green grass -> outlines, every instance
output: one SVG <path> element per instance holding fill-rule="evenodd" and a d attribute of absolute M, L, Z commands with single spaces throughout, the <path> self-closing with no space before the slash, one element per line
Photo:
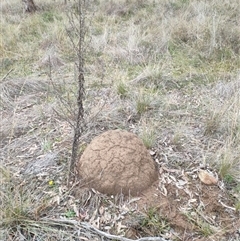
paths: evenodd
<path fill-rule="evenodd" d="M 204 237 L 208 237 L 216 233 L 216 228 L 212 225 L 211 225 L 204 219 L 200 213 L 202 211 L 195 210 L 197 211 L 192 211 L 184 214 L 189 220 L 196 228 L 200 234 Z"/>
<path fill-rule="evenodd" d="M 136 105 L 136 109 L 138 114 L 142 114 L 146 112 L 146 111 L 150 109 L 151 105 L 150 107 L 150 103 L 148 99 L 144 99 L 140 98 L 142 97 L 141 95 L 137 101 Z"/>
<path fill-rule="evenodd" d="M 117 93 L 120 97 L 121 98 L 126 98 L 128 95 L 129 90 L 128 90 L 129 88 L 126 83 L 125 83 L 121 81 L 121 82 L 118 83 L 116 87 L 117 89 Z"/>
<path fill-rule="evenodd" d="M 151 94 L 150 94 L 146 91 L 144 89 L 140 89 L 139 93 L 137 93 L 136 100 L 135 99 L 136 103 L 136 112 L 141 115 L 142 114 L 143 114 L 152 108 L 152 98 Z"/>
<path fill-rule="evenodd" d="M 156 134 L 154 128 L 150 125 L 149 124 L 150 128 L 146 126 L 145 126 L 140 134 L 140 138 L 141 138 L 143 142 L 146 147 L 147 148 L 149 149 L 153 147 L 155 143 L 156 139 Z"/>
<path fill-rule="evenodd" d="M 0 180 L 2 185 L 0 190 L 1 194 L 1 224 L 0 226 L 13 227 L 11 228 L 15 227 L 23 221 L 24 223 L 24 220 L 29 219 L 30 215 L 31 205 L 31 201 L 23 190 L 23 189 L 16 186 L 16 183 L 14 183 L 14 179 L 11 174 L 8 170 L 1 166 Z"/>
<path fill-rule="evenodd" d="M 140 225 L 141 229 L 145 230 L 145 231 L 153 236 L 157 236 L 167 232 L 170 228 L 170 225 L 166 218 L 162 217 L 158 210 L 156 210 L 156 208 L 152 207 L 154 208 L 149 208 L 146 213 L 142 218 L 140 221 Z"/>
<path fill-rule="evenodd" d="M 222 153 L 221 154 L 220 159 L 218 163 L 219 170 L 219 174 L 224 181 L 229 184 L 237 182 L 239 182 L 239 164 L 237 155 L 234 150 L 236 148 L 227 147 L 227 149 L 224 149 Z"/>

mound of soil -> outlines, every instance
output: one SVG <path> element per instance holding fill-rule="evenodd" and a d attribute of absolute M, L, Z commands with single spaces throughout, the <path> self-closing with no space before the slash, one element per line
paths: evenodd
<path fill-rule="evenodd" d="M 135 195 L 149 187 L 158 177 L 157 171 L 154 163 L 148 151 L 141 140 L 134 134 L 125 131 L 115 130 L 110 130 L 93 139 L 92 141 L 85 150 L 78 163 L 77 168 L 79 174 L 89 186 L 103 193 L 113 195 L 121 193 L 128 195 L 128 194 Z"/>

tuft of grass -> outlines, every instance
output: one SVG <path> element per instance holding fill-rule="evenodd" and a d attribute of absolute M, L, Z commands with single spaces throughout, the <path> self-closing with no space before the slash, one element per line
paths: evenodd
<path fill-rule="evenodd" d="M 214 234 L 214 230 L 212 229 L 211 225 L 204 221 L 200 222 L 198 224 L 199 233 L 200 232 L 202 236 L 207 237 L 208 237 L 213 234 Z"/>
<path fill-rule="evenodd" d="M 76 217 L 76 213 L 72 210 L 69 210 L 64 214 L 66 218 L 71 218 Z"/>
<path fill-rule="evenodd" d="M 182 130 L 179 126 L 178 128 L 174 134 L 172 138 L 172 143 L 176 148 L 176 149 L 180 151 L 181 150 L 183 150 L 183 148 L 185 137 L 183 133 L 182 134 Z"/>
<path fill-rule="evenodd" d="M 54 14 L 52 11 L 47 11 L 43 13 L 42 16 L 44 22 L 54 22 L 55 15 Z"/>
<path fill-rule="evenodd" d="M 153 207 L 151 208 L 149 208 L 146 213 L 140 220 L 140 228 L 144 231 L 150 235 L 155 236 L 160 235 L 167 232 L 170 228 L 170 225 L 167 219 L 161 216 L 161 215 L 157 209 Z"/>
<path fill-rule="evenodd" d="M 136 99 L 136 109 L 137 113 L 141 115 L 142 114 L 146 112 L 152 108 L 151 103 L 152 103 L 151 96 L 152 95 L 150 95 L 145 91 L 141 89 L 139 94 L 138 95 Z"/>
<path fill-rule="evenodd" d="M 1 198 L 0 207 L 0 221 L 1 233 L 3 240 L 8 240 L 12 239 L 16 240 L 20 237 L 24 240 L 32 240 L 33 237 L 39 237 L 39 240 L 43 240 L 41 237 L 51 236 L 51 234 L 57 231 L 53 228 L 49 227 L 47 222 L 38 222 L 39 218 L 45 216 L 47 212 L 52 208 L 52 204 L 49 200 L 52 198 L 48 197 L 44 197 L 38 198 L 43 195 L 39 193 L 35 193 L 35 191 L 38 192 L 38 188 L 36 188 L 34 182 L 32 185 L 28 183 L 26 186 L 26 183 L 19 184 L 19 180 L 16 179 L 11 172 L 4 167 L 0 165 L 0 194 Z"/>
<path fill-rule="evenodd" d="M 53 144 L 53 141 L 46 138 L 42 141 L 42 148 L 45 153 L 49 152 L 52 148 Z"/>
<path fill-rule="evenodd" d="M 142 140 L 147 149 L 149 149 L 153 147 L 155 143 L 156 139 L 156 133 L 153 127 L 147 128 L 149 127 L 144 127 L 141 133 L 140 132 L 140 137 Z"/>
<path fill-rule="evenodd" d="M 126 98 L 128 95 L 129 89 L 127 85 L 122 81 L 120 81 L 117 85 L 116 87 L 117 91 L 117 93 L 120 97 L 121 98 Z"/>
<path fill-rule="evenodd" d="M 219 130 L 221 121 L 220 116 L 218 113 L 214 113 L 213 115 L 208 118 L 205 124 L 204 135 L 212 135 L 214 134 Z"/>
<path fill-rule="evenodd" d="M 207 224 L 206 220 L 201 216 L 205 214 L 201 214 L 198 212 L 200 212 L 199 210 L 195 210 L 191 212 L 184 212 L 184 214 L 187 218 L 195 227 L 202 236 L 207 237 L 208 237 L 214 234 L 215 232 L 215 228 L 208 223 Z"/>
<path fill-rule="evenodd" d="M 207 118 L 205 125 L 205 129 L 204 133 L 207 135 L 212 134 L 219 132 L 226 135 L 226 139 L 228 136 L 232 141 L 236 142 L 240 141 L 240 113 L 239 109 L 240 101 L 240 96 L 237 90 L 239 84 L 235 81 L 231 81 L 233 82 L 228 84 L 227 83 L 223 83 L 221 88 L 219 88 L 223 90 L 218 90 L 218 95 L 224 98 L 224 102 L 220 106 L 216 106 L 215 110 Z"/>
<path fill-rule="evenodd" d="M 226 165 L 221 165 L 220 170 L 220 175 L 224 178 L 222 179 L 226 182 L 225 183 L 231 184 L 235 182 L 235 178 L 229 173 L 230 167 L 230 165 L 228 164 Z"/>
<path fill-rule="evenodd" d="M 240 211 L 240 201 L 238 201 L 235 203 L 235 207 L 236 211 Z"/>
<path fill-rule="evenodd" d="M 233 189 L 235 196 L 236 200 L 235 203 L 235 207 L 236 211 L 240 211 L 240 184 L 238 183 Z"/>
<path fill-rule="evenodd" d="M 219 154 L 218 152 L 219 157 L 217 160 L 217 164 L 220 176 L 226 183 L 231 184 L 235 183 L 236 181 L 239 182 L 240 180 L 239 175 L 240 177 L 239 159 L 239 155 L 234 149 L 234 148 L 228 145 L 226 145 L 220 152 Z"/>
<path fill-rule="evenodd" d="M 16 225 L 18 225 L 23 221 L 29 219 L 30 215 L 31 204 L 31 200 L 25 195 L 22 188 L 17 186 L 12 177 L 12 174 L 7 170 L 3 167 L 1 167 L 1 174 L 0 178 L 2 186 L 0 187 L 1 199 L 0 207 L 1 211 L 1 219 L 0 226 L 12 227 L 16 227 Z"/>

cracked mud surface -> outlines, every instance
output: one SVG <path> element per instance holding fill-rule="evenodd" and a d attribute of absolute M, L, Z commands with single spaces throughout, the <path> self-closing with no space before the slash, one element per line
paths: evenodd
<path fill-rule="evenodd" d="M 149 187 L 157 178 L 157 171 L 154 162 L 141 140 L 134 134 L 129 132 L 117 130 L 110 130 L 93 139 L 93 140 L 86 149 L 80 159 L 77 167 L 79 174 L 83 179 L 90 186 L 103 193 L 110 194 L 115 194 L 122 193 L 127 195 L 129 192 L 133 195 L 142 191 Z"/>

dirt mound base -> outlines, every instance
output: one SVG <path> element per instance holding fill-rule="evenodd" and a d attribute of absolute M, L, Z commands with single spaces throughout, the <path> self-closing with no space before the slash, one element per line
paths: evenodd
<path fill-rule="evenodd" d="M 117 194 L 122 193 L 126 195 L 130 194 L 135 195 L 149 187 L 157 178 L 158 176 L 156 168 L 152 159 L 146 148 L 140 139 L 134 134 L 126 131 L 114 130 L 110 130 L 93 139 L 93 140 L 85 150 L 78 163 L 77 167 L 79 175 L 88 183 L 90 187 L 94 188 L 99 191 L 106 194 Z"/>

